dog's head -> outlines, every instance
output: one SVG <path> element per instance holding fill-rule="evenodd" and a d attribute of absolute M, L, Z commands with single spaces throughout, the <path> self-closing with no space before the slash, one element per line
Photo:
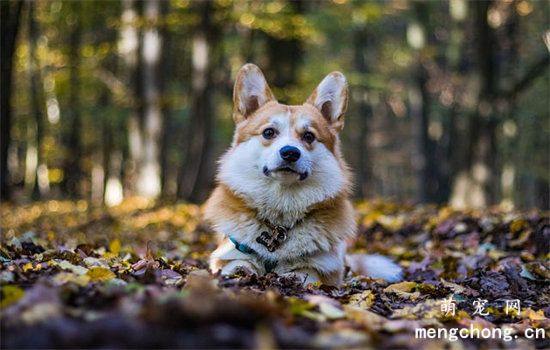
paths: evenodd
<path fill-rule="evenodd" d="M 343 127 L 348 95 L 346 79 L 341 72 L 333 72 L 326 76 L 303 105 L 291 106 L 278 103 L 272 93 L 260 69 L 252 64 L 246 64 L 240 70 L 236 79 L 233 95 L 234 108 L 233 116 L 236 126 L 232 147 L 221 161 L 220 180 L 237 192 L 252 196 L 269 193 L 271 189 L 275 189 L 279 195 L 288 190 L 299 193 L 309 202 L 321 201 L 347 188 L 347 169 L 340 155 L 338 134 Z"/>

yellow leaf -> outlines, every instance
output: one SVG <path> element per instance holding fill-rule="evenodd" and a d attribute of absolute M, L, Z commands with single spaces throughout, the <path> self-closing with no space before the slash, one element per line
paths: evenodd
<path fill-rule="evenodd" d="M 521 312 L 521 313 L 524 317 L 528 318 L 531 320 L 545 320 L 546 318 L 543 310 L 541 309 L 537 311 L 532 310 L 531 308 L 528 308 Z"/>
<path fill-rule="evenodd" d="M 381 216 L 376 220 L 382 225 L 389 230 L 395 231 L 400 229 L 403 226 L 404 222 L 404 218 L 401 216 L 393 216 L 387 215 L 389 216 Z"/>
<path fill-rule="evenodd" d="M 302 299 L 301 299 L 294 297 L 290 297 L 288 300 L 290 307 L 290 311 L 295 315 L 303 315 L 304 312 L 313 308 L 313 305 Z"/>
<path fill-rule="evenodd" d="M 30 270 L 31 271 L 33 270 L 33 266 L 31 262 L 27 262 L 29 263 L 24 264 L 22 268 L 23 272 L 26 272 Z"/>
<path fill-rule="evenodd" d="M 420 292 L 411 292 L 417 285 L 417 283 L 409 281 L 402 282 L 390 285 L 384 289 L 384 292 L 390 292 L 394 293 L 403 298 L 411 299 L 412 300 L 416 300 L 420 296 Z"/>
<path fill-rule="evenodd" d="M 441 317 L 443 314 L 441 311 L 441 302 L 438 300 L 429 299 L 424 302 L 421 302 L 412 306 L 406 306 L 401 309 L 394 309 L 391 318 L 408 319 L 432 319 Z"/>
<path fill-rule="evenodd" d="M 374 301 L 374 294 L 369 290 L 368 290 L 361 293 L 354 294 L 350 296 L 348 304 L 350 306 L 358 307 L 362 309 L 367 309 L 371 307 Z"/>
<path fill-rule="evenodd" d="M 515 219 L 510 225 L 510 229 L 513 233 L 517 233 L 521 230 L 522 230 L 526 223 L 525 220 L 521 219 Z"/>
<path fill-rule="evenodd" d="M 407 281 L 403 281 L 403 282 L 392 284 L 385 288 L 383 292 L 395 292 L 393 293 L 402 292 L 410 292 L 417 286 L 417 282 Z"/>
<path fill-rule="evenodd" d="M 357 322 L 370 329 L 377 329 L 381 327 L 385 323 L 388 321 L 385 317 L 381 316 L 370 311 L 361 309 L 353 306 L 348 305 L 344 305 L 343 308 L 347 315 L 348 319 L 353 320 Z"/>
<path fill-rule="evenodd" d="M 110 280 L 116 277 L 116 275 L 110 270 L 106 268 L 100 267 L 93 267 L 87 272 L 87 276 L 91 277 L 90 278 L 91 282 L 102 282 Z"/>
<path fill-rule="evenodd" d="M 24 293 L 24 290 L 16 286 L 12 285 L 6 285 L 1 288 L 2 298 L 0 302 L 0 308 L 3 308 L 12 304 L 16 302 L 23 297 Z"/>
<path fill-rule="evenodd" d="M 116 240 L 111 241 L 109 245 L 109 251 L 115 255 L 118 255 L 120 252 L 121 248 L 121 244 L 119 240 L 118 239 L 114 239 Z"/>
<path fill-rule="evenodd" d="M 378 219 L 382 216 L 382 213 L 377 211 L 371 211 L 373 212 L 369 212 L 364 218 L 362 222 L 365 226 L 369 227 L 376 223 Z"/>

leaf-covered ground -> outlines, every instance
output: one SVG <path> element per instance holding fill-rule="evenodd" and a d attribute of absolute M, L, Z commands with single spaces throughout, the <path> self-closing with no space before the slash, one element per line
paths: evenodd
<path fill-rule="evenodd" d="M 373 347 L 422 349 L 427 347 L 478 348 L 550 348 L 550 217 L 540 212 L 454 211 L 447 208 L 401 206 L 378 202 L 357 203 L 360 234 L 353 251 L 385 254 L 394 257 L 405 269 L 405 281 L 391 285 L 362 276 L 349 276 L 340 288 L 318 285 L 303 286 L 298 281 L 273 275 L 220 277 L 207 272 L 207 256 L 215 247 L 214 236 L 200 218 L 200 207 L 186 204 L 155 206 L 141 200 L 135 199 L 110 210 L 88 208 L 86 202 L 67 202 L 53 201 L 18 207 L 2 205 L 1 212 L 0 282 L 1 286 L 1 348 L 86 348 L 90 347 L 113 348 L 236 348 Z M 514 339 L 470 339 L 453 341 L 446 339 L 416 339 L 415 328 L 505 329 Z M 523 337 L 526 328 L 545 328 L 545 339 L 534 340 Z M 443 300 L 452 297 L 456 304 L 455 316 L 442 311 Z M 506 300 L 520 299 L 521 311 L 505 313 Z M 482 316 L 475 314 L 474 301 L 486 299 Z"/>

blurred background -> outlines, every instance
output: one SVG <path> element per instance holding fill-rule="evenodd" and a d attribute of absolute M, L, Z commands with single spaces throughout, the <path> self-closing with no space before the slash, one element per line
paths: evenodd
<path fill-rule="evenodd" d="M 119 1 L 3 1 L 1 5 L 1 202 L 25 203 L 45 199 L 81 199 L 95 206 L 112 206 L 135 196 L 170 202 L 178 200 L 202 202 L 212 189 L 217 159 L 230 144 L 233 129 L 231 95 L 234 76 L 242 64 L 252 61 L 262 68 L 277 98 L 284 103 L 301 104 L 326 74 L 339 69 L 349 78 L 351 95 L 343 136 L 344 155 L 356 173 L 356 198 L 386 198 L 401 202 L 449 204 L 458 207 L 550 208 L 550 193 L 549 2 L 521 0 L 468 2 L 464 0 L 415 2 L 403 0 L 383 1 L 184 1 L 127 0 Z"/>

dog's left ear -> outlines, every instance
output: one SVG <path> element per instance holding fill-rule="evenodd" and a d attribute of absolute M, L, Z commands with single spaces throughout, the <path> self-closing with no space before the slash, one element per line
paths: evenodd
<path fill-rule="evenodd" d="M 312 104 L 314 106 L 320 111 L 323 116 L 335 129 L 339 131 L 343 128 L 344 122 L 344 114 L 347 108 L 348 92 L 347 82 L 345 76 L 340 72 L 332 72 L 326 76 L 316 88 L 307 100 L 306 103 Z"/>

